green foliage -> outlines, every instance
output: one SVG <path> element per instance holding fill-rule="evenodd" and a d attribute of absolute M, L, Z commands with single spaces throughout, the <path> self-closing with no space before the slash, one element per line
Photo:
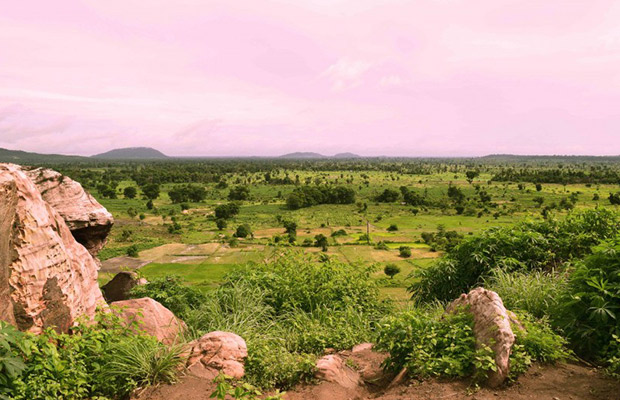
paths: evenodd
<path fill-rule="evenodd" d="M 328 239 L 325 235 L 321 234 L 319 234 L 315 236 L 315 245 L 316 247 L 320 247 L 322 250 L 323 251 L 327 251 L 328 247 Z"/>
<path fill-rule="evenodd" d="M 178 356 L 178 350 L 171 350 L 160 344 L 153 338 L 134 334 L 131 327 L 125 327 L 114 313 L 101 313 L 96 315 L 96 325 L 86 321 L 73 328 L 72 334 L 59 334 L 50 328 L 39 335 L 18 333 L 2 324 L 0 326 L 0 344 L 2 344 L 2 366 L 7 359 L 15 362 L 10 373 L 6 370 L 0 371 L 0 396 L 16 400 L 47 399 L 65 399 L 70 400 L 119 398 L 128 394 L 137 387 L 173 380 L 182 361 Z M 131 350 L 131 360 L 127 360 L 126 354 L 118 349 Z M 149 360 L 137 367 L 138 360 Z"/>
<path fill-rule="evenodd" d="M 400 246 L 399 249 L 399 256 L 403 258 L 407 258 L 411 257 L 412 254 L 411 249 L 409 246 Z"/>
<path fill-rule="evenodd" d="M 234 235 L 235 237 L 240 238 L 246 238 L 253 235 L 251 228 L 248 224 L 243 224 L 238 226 Z"/>
<path fill-rule="evenodd" d="M 398 231 L 398 226 L 395 224 L 391 224 L 387 229 L 387 231 L 391 232 Z"/>
<path fill-rule="evenodd" d="M 480 284 L 496 270 L 500 269 L 508 272 L 559 269 L 565 262 L 588 254 L 592 246 L 606 239 L 614 236 L 619 229 L 618 215 L 606 209 L 595 209 L 571 214 L 562 220 L 549 220 L 541 222 L 523 222 L 509 228 L 491 228 L 478 235 L 469 237 L 448 252 L 445 257 L 428 268 L 416 270 L 415 275 L 416 279 L 409 289 L 414 296 L 422 300 L 434 300 L 449 301 L 473 287 Z"/>
<path fill-rule="evenodd" d="M 474 370 L 474 361 L 476 353 L 473 332 L 473 318 L 470 313 L 462 312 L 441 316 L 442 309 L 428 310 L 412 309 L 393 316 L 386 317 L 380 324 L 378 343 L 379 348 L 389 352 L 390 356 L 386 360 L 385 365 L 387 369 L 396 372 L 406 367 L 411 375 L 424 378 L 434 376 L 462 377 L 471 375 Z"/>
<path fill-rule="evenodd" d="M 558 322 L 580 356 L 592 359 L 605 359 L 608 346 L 612 343 L 615 335 L 620 337 L 620 235 L 614 239 L 595 248 L 594 253 L 581 262 L 577 263 L 568 283 L 568 290 L 566 296 L 561 299 L 563 304 L 562 311 Z"/>
<path fill-rule="evenodd" d="M 221 374 L 216 377 L 214 381 L 217 385 L 213 393 L 211 393 L 210 397 L 218 400 L 225 400 L 231 398 L 235 400 L 278 400 L 282 398 L 283 393 L 276 392 L 276 394 L 268 396 L 264 396 L 260 390 L 254 386 L 248 383 L 235 383 L 232 378 L 222 374 Z"/>
<path fill-rule="evenodd" d="M 208 292 L 198 306 L 187 313 L 184 319 L 189 326 L 199 332 L 219 330 L 236 332 L 246 340 L 248 347 L 248 358 L 246 362 L 247 380 L 260 387 L 274 387 L 287 388 L 298 382 L 312 377 L 316 355 L 321 353 L 327 347 L 343 349 L 374 338 L 376 323 L 389 306 L 380 301 L 377 286 L 370 278 L 373 268 L 343 263 L 330 259 L 318 263 L 312 255 L 288 253 L 266 264 L 248 266 L 229 275 L 224 283 L 214 291 Z"/>
<path fill-rule="evenodd" d="M 194 202 L 200 202 L 204 200 L 207 194 L 205 188 L 202 186 L 186 184 L 187 185 L 181 185 L 175 186 L 168 191 L 168 195 L 173 203 Z"/>
<path fill-rule="evenodd" d="M 379 202 L 391 203 L 397 201 L 400 197 L 400 192 L 396 190 L 387 188 L 379 195 L 375 197 L 375 200 Z"/>
<path fill-rule="evenodd" d="M 138 246 L 134 244 L 134 245 L 129 246 L 126 251 L 127 256 L 131 257 L 135 257 L 134 258 L 139 256 L 139 251 Z"/>
<path fill-rule="evenodd" d="M 401 269 L 396 264 L 390 263 L 391 264 L 387 264 L 384 268 L 384 273 L 391 278 L 392 278 L 397 274 L 401 272 Z"/>
<path fill-rule="evenodd" d="M 148 297 L 154 299 L 173 312 L 177 316 L 182 319 L 192 310 L 198 307 L 205 299 L 205 295 L 198 290 L 183 284 L 180 277 L 174 276 L 168 276 L 166 277 L 153 279 L 145 285 L 140 285 L 136 286 L 131 290 L 130 294 L 132 298 L 137 298 Z"/>
<path fill-rule="evenodd" d="M 343 186 L 338 186 L 334 187 L 330 186 L 299 186 L 287 197 L 286 204 L 288 208 L 293 210 L 320 204 L 351 204 L 355 203 L 355 192 L 353 189 Z"/>
<path fill-rule="evenodd" d="M 137 190 L 136 188 L 132 186 L 127 186 L 129 187 L 124 188 L 123 193 L 124 197 L 129 199 L 133 199 L 135 198 L 137 194 Z"/>
<path fill-rule="evenodd" d="M 250 191 L 248 187 L 246 186 L 236 186 L 232 188 L 231 187 L 228 197 L 228 199 L 232 201 L 237 200 L 241 201 L 248 200 L 250 197 Z"/>
<path fill-rule="evenodd" d="M 115 382 L 121 394 L 128 394 L 134 387 L 144 387 L 160 383 L 172 383 L 176 381 L 179 367 L 183 364 L 182 354 L 185 349 L 183 344 L 167 346 L 159 342 L 156 338 L 148 336 L 134 336 L 116 343 L 110 347 L 108 355 L 109 358 L 103 367 L 101 377 L 110 382 Z M 126 384 L 117 385 L 122 382 Z"/>
<path fill-rule="evenodd" d="M 229 219 L 233 217 L 239 213 L 239 206 L 235 203 L 229 203 L 227 204 L 219 205 L 214 209 L 216 219 Z"/>
<path fill-rule="evenodd" d="M 510 273 L 499 269 L 494 271 L 492 275 L 485 280 L 484 287 L 497 293 L 501 297 L 506 308 L 514 311 L 519 310 L 525 311 L 538 318 L 542 318 L 554 314 L 558 310 L 560 303 L 560 298 L 564 295 L 567 286 L 567 282 L 566 274 L 560 274 L 552 271 L 548 272 L 541 271 L 525 272 L 514 272 Z"/>

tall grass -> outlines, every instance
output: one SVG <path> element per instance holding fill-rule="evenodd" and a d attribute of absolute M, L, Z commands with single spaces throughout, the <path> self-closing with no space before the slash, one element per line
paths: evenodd
<path fill-rule="evenodd" d="M 550 315 L 556 312 L 558 308 L 561 296 L 565 293 L 567 286 L 567 273 L 561 273 L 537 271 L 528 273 L 524 272 L 515 272 L 511 273 L 501 270 L 495 270 L 493 275 L 485 280 L 484 286 L 489 289 L 495 291 L 502 299 L 507 309 L 514 310 L 523 310 L 538 318 L 542 318 Z"/>

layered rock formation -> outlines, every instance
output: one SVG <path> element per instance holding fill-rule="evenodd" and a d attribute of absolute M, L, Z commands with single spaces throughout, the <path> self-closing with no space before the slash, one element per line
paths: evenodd
<path fill-rule="evenodd" d="M 448 312 L 455 312 L 459 310 L 466 310 L 474 316 L 474 335 L 476 339 L 477 346 L 485 345 L 490 347 L 494 352 L 497 371 L 490 371 L 487 384 L 492 387 L 496 387 L 502 384 L 509 375 L 509 359 L 512 347 L 515 341 L 515 336 L 511 328 L 511 314 L 505 308 L 501 299 L 498 294 L 480 287 L 472 290 L 467 294 L 463 294 L 446 308 Z"/>
<path fill-rule="evenodd" d="M 112 215 L 88 193 L 82 188 L 81 184 L 51 169 L 38 168 L 30 170 L 23 170 L 26 174 L 36 185 L 43 199 L 61 215 L 76 240 L 84 246 L 93 257 L 103 248 L 114 221 Z"/>
<path fill-rule="evenodd" d="M 43 198 L 41 192 L 29 176 L 32 172 L 27 173 L 19 166 L 11 164 L 0 164 L 0 318 L 16 325 L 19 329 L 39 332 L 46 327 L 54 327 L 60 331 L 66 331 L 80 315 L 93 316 L 97 306 L 105 303 L 97 282 L 98 263 L 82 244 L 77 242 L 61 214 Z M 55 204 L 62 207 L 62 202 L 57 195 Z"/>

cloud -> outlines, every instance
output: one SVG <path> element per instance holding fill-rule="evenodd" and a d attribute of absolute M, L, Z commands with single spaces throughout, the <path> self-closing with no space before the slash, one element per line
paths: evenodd
<path fill-rule="evenodd" d="M 338 90 L 344 90 L 353 88 L 360 85 L 362 82 L 362 78 L 367 71 L 371 68 L 372 63 L 361 60 L 357 60 L 346 58 L 341 58 L 335 63 L 331 65 L 324 71 L 322 75 L 328 78 L 332 81 L 333 89 Z"/>

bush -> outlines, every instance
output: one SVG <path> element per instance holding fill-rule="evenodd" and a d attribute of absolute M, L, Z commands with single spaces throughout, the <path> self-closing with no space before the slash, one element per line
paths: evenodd
<path fill-rule="evenodd" d="M 216 218 L 216 226 L 218 230 L 222 230 L 226 228 L 227 226 L 227 222 L 226 220 L 222 218 L 218 218 L 217 220 Z"/>
<path fill-rule="evenodd" d="M 247 238 L 248 236 L 252 236 L 253 234 L 249 225 L 247 224 L 243 224 L 239 226 L 238 226 L 234 235 L 235 237 L 240 238 Z"/>
<path fill-rule="evenodd" d="M 125 327 L 121 322 L 119 317 L 112 313 L 100 313 L 95 316 L 96 324 L 86 321 L 73 328 L 72 334 L 57 333 L 50 328 L 39 335 L 27 333 L 18 333 L 0 322 L 0 343 L 8 343 L 8 347 L 2 346 L 3 355 L 0 367 L 5 368 L 7 359 L 14 363 L 9 374 L 0 370 L 0 397 L 5 394 L 9 398 L 16 400 L 45 399 L 103 399 L 124 397 L 136 388 L 161 382 L 168 382 L 174 379 L 182 362 L 178 351 L 168 350 L 151 337 L 136 335 L 130 327 Z M 138 368 L 131 368 L 123 354 L 117 350 L 123 348 L 132 350 L 132 362 L 138 359 L 149 360 Z"/>
<path fill-rule="evenodd" d="M 399 249 L 399 256 L 403 258 L 408 258 L 412 256 L 411 248 L 407 246 L 400 246 Z"/>
<path fill-rule="evenodd" d="M 408 289 L 414 297 L 424 301 L 440 300 L 449 301 L 468 291 L 474 286 L 479 285 L 497 269 L 507 271 L 561 270 L 565 262 L 582 257 L 591 252 L 591 247 L 608 238 L 614 237 L 620 227 L 617 214 L 605 209 L 595 209 L 571 214 L 561 220 L 549 220 L 541 222 L 524 222 L 509 228 L 491 228 L 478 235 L 468 237 L 448 252 L 445 257 L 427 268 L 419 269 L 414 272 L 415 281 Z"/>
<path fill-rule="evenodd" d="M 126 251 L 127 256 L 137 258 L 135 257 L 139 257 L 139 253 L 138 246 L 134 244 L 134 245 L 129 246 Z"/>
<path fill-rule="evenodd" d="M 620 336 L 620 321 L 618 317 L 620 309 L 620 235 L 613 240 L 596 247 L 593 254 L 577 264 L 574 271 L 569 279 L 567 294 L 561 300 L 563 308 L 558 322 L 580 356 L 593 360 L 603 360 L 609 357 L 607 353 L 610 346 L 614 341 L 614 335 Z"/>
<path fill-rule="evenodd" d="M 230 200 L 241 200 L 239 201 L 248 200 L 250 197 L 250 191 L 248 187 L 246 186 L 237 186 L 232 188 L 231 189 L 228 196 L 229 201 Z"/>
<path fill-rule="evenodd" d="M 387 229 L 387 231 L 391 232 L 398 231 L 398 226 L 395 224 L 391 224 Z"/>
<path fill-rule="evenodd" d="M 129 295 L 133 298 L 149 297 L 157 301 L 174 313 L 179 318 L 184 319 L 190 311 L 197 308 L 205 299 L 205 295 L 198 290 L 183 284 L 180 277 L 176 276 L 169 276 L 161 278 L 156 278 L 144 285 L 135 286 L 131 291 Z"/>
<path fill-rule="evenodd" d="M 380 322 L 379 336 L 377 344 L 379 348 L 390 353 L 385 363 L 386 369 L 397 372 L 406 367 L 411 375 L 423 378 L 433 376 L 458 377 L 472 376 L 476 379 L 485 378 L 488 372 L 496 369 L 493 351 L 484 345 L 477 349 L 473 331 L 473 316 L 467 312 L 459 312 L 455 314 L 446 314 L 441 306 L 433 308 L 415 308 L 387 317 Z M 546 322 L 537 320 L 523 312 L 518 315 L 526 330 L 513 326 L 513 331 L 517 335 L 511 356 L 511 374 L 513 378 L 526 371 L 532 360 L 544 363 L 551 363 L 571 357 L 565 346 L 566 340 L 554 333 Z"/>

